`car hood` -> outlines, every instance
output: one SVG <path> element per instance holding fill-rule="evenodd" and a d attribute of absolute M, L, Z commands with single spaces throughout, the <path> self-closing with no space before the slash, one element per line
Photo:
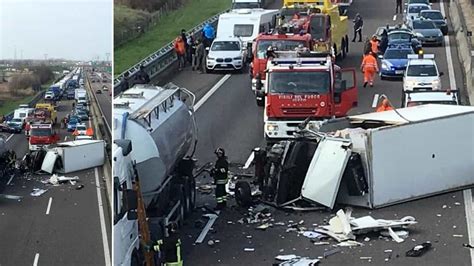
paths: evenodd
<path fill-rule="evenodd" d="M 437 29 L 419 29 L 413 30 L 413 32 L 422 34 L 424 36 L 439 36 L 437 35 L 441 34 L 440 30 L 436 28 Z"/>
<path fill-rule="evenodd" d="M 242 55 L 241 51 L 209 51 L 208 57 L 215 58 L 230 58 L 239 57 Z"/>
<path fill-rule="evenodd" d="M 381 61 L 384 62 L 388 65 L 391 66 L 399 67 L 407 65 L 408 59 L 385 59 Z"/>

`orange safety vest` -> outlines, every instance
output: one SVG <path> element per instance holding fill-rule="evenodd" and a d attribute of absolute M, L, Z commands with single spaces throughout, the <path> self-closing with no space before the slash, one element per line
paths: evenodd
<path fill-rule="evenodd" d="M 378 53 L 378 41 L 376 40 L 370 40 L 371 45 L 371 49 L 373 53 Z"/>
<path fill-rule="evenodd" d="M 185 46 L 184 42 L 181 38 L 177 38 L 174 44 L 174 48 L 177 54 L 181 55 L 185 54 Z"/>
<path fill-rule="evenodd" d="M 368 70 L 369 71 L 378 71 L 378 68 L 377 61 L 374 56 L 373 56 L 369 54 L 369 55 L 364 56 L 361 66 L 361 69 L 364 71 Z"/>
<path fill-rule="evenodd" d="M 387 111 L 395 109 L 389 105 L 385 105 L 383 104 L 379 106 L 376 110 L 376 112 L 380 112 Z"/>

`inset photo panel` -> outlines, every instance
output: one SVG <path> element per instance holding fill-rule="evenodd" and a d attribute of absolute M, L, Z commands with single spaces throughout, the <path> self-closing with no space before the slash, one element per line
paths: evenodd
<path fill-rule="evenodd" d="M 113 0 L 1 0 L 0 5 L 0 234 L 4 240 L 0 244 L 0 265 L 112 265 L 111 207 L 112 199 L 111 135 L 112 121 Z"/>

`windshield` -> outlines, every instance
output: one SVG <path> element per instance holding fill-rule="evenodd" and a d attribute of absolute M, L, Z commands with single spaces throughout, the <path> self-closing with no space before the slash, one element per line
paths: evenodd
<path fill-rule="evenodd" d="M 410 101 L 412 102 L 408 102 L 407 105 L 408 107 L 413 106 L 415 106 L 427 104 L 438 104 L 453 105 L 457 105 L 456 101 L 418 101 L 420 102 L 414 101 Z"/>
<path fill-rule="evenodd" d="M 281 10 L 281 14 L 280 12 L 282 22 L 285 23 L 289 21 L 293 18 L 294 15 L 298 13 L 300 16 L 305 14 L 307 11 L 307 9 L 303 8 L 286 8 Z"/>
<path fill-rule="evenodd" d="M 444 19 L 444 18 L 440 12 L 432 11 L 430 12 L 422 12 L 421 15 L 422 16 L 426 18 L 438 20 L 441 19 L 441 20 Z"/>
<path fill-rule="evenodd" d="M 412 65 L 408 67 L 407 72 L 407 76 L 437 76 L 437 72 L 435 66 L 433 65 Z"/>
<path fill-rule="evenodd" d="M 405 49 L 401 50 L 387 50 L 384 55 L 384 59 L 407 59 L 407 55 L 409 54 L 413 54 L 413 51 L 408 49 Z"/>
<path fill-rule="evenodd" d="M 79 125 L 75 128 L 79 131 L 84 131 L 88 129 L 86 127 L 82 125 Z"/>
<path fill-rule="evenodd" d="M 254 25 L 250 24 L 238 24 L 234 25 L 234 36 L 239 37 L 251 37 L 253 33 Z"/>
<path fill-rule="evenodd" d="M 307 43 L 305 41 L 283 40 L 262 40 L 258 42 L 257 47 L 257 57 L 258 59 L 262 59 L 266 58 L 266 54 L 268 47 L 273 46 L 271 47 L 276 47 L 277 51 L 292 51 L 300 45 L 307 47 Z"/>
<path fill-rule="evenodd" d="M 329 91 L 329 87 L 330 81 L 328 72 L 320 71 L 318 72 L 271 72 L 269 80 L 269 91 L 272 93 L 288 93 L 292 94 L 307 93 L 313 93 L 315 94 L 326 93 Z"/>
<path fill-rule="evenodd" d="M 73 118 L 69 120 L 69 124 L 77 124 L 79 122 L 78 119 L 74 118 Z"/>
<path fill-rule="evenodd" d="M 409 3 L 410 4 L 424 4 L 429 5 L 429 0 L 410 0 Z"/>
<path fill-rule="evenodd" d="M 411 34 L 407 33 L 392 33 L 388 35 L 388 39 L 389 41 L 394 40 L 408 40 L 406 41 L 410 40 L 411 36 Z"/>
<path fill-rule="evenodd" d="M 15 122 L 21 122 L 23 121 L 19 118 L 14 118 L 10 121 Z"/>
<path fill-rule="evenodd" d="M 30 134 L 33 136 L 51 136 L 52 134 L 52 130 L 47 128 L 33 128 L 30 130 Z"/>
<path fill-rule="evenodd" d="M 214 42 L 211 49 L 213 51 L 239 51 L 240 49 L 240 47 L 239 42 L 235 41 L 225 41 L 227 42 L 221 41 L 217 41 L 219 42 Z"/>
<path fill-rule="evenodd" d="M 310 26 L 310 33 L 313 39 L 319 40 L 320 39 L 325 39 L 325 17 L 321 16 L 313 16 L 311 17 Z"/>
<path fill-rule="evenodd" d="M 429 9 L 429 7 L 424 5 L 418 5 L 416 6 L 410 6 L 409 9 L 408 13 L 412 14 L 413 13 L 418 14 L 420 11 Z"/>
<path fill-rule="evenodd" d="M 427 20 L 423 21 L 413 21 L 413 29 L 434 29 L 436 28 L 435 24 L 431 21 L 426 21 Z"/>

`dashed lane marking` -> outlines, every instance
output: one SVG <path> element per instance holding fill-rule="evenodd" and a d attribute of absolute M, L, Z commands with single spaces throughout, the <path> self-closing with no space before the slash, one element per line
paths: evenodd
<path fill-rule="evenodd" d="M 195 111 L 197 111 L 213 94 L 232 76 L 229 74 L 227 74 L 217 82 L 195 105 Z"/>
<path fill-rule="evenodd" d="M 378 103 L 379 98 L 379 94 L 375 94 L 373 98 L 372 107 L 372 108 L 376 108 Z"/>
<path fill-rule="evenodd" d="M 97 192 L 98 204 L 100 221 L 102 234 L 102 238 L 104 253 L 105 262 L 105 266 L 109 266 L 111 265 L 111 261 L 109 248 L 107 234 L 105 223 L 105 218 L 103 209 L 104 207 L 102 202 L 101 187 L 99 180 L 98 168 L 94 168 L 95 175 L 96 189 Z"/>
<path fill-rule="evenodd" d="M 50 197 L 49 200 L 46 212 L 46 215 L 49 215 L 51 207 L 52 201 L 52 197 Z"/>
<path fill-rule="evenodd" d="M 36 253 L 34 259 L 33 266 L 37 266 L 38 265 L 39 257 L 39 253 Z"/>

